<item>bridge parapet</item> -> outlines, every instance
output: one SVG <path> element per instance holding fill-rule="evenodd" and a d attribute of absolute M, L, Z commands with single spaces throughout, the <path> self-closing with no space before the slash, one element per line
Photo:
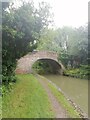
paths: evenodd
<path fill-rule="evenodd" d="M 44 56 L 49 56 L 57 58 L 58 57 L 57 53 L 50 51 L 36 51 L 28 54 L 31 55 L 38 55 L 41 56 L 39 55 Z"/>

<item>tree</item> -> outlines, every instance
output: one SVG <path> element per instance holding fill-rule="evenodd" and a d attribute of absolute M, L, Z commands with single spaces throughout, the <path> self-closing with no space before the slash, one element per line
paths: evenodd
<path fill-rule="evenodd" d="M 66 27 L 55 29 L 56 30 L 50 29 L 46 29 L 43 31 L 42 32 L 41 36 L 39 40 L 38 47 L 38 49 L 53 51 L 57 52 L 59 55 L 58 59 L 62 60 L 62 61 L 67 67 L 68 62 L 70 62 L 72 67 L 73 67 L 73 63 L 78 62 L 79 66 L 81 64 L 87 64 L 88 51 L 88 47 L 87 30 L 87 26 L 83 26 L 79 28 L 73 28 L 65 26 Z"/>
<path fill-rule="evenodd" d="M 55 37 L 56 34 L 54 30 L 53 29 L 49 29 L 48 28 L 44 29 L 41 33 L 41 36 L 40 36 L 37 49 L 40 50 L 44 50 L 55 51 L 56 47 L 53 43 L 53 41 Z"/>
<path fill-rule="evenodd" d="M 48 19 L 49 15 L 49 11 L 47 5 L 48 4 L 44 4 L 44 6 L 46 7 L 40 7 L 40 9 L 36 9 L 34 6 L 33 2 L 29 3 L 31 2 L 25 3 L 27 2 L 23 2 L 18 8 L 13 7 L 15 6 L 9 6 L 6 10 L 6 7 L 3 8 L 2 21 L 3 21 L 2 24 L 2 65 L 3 83 L 7 84 L 11 81 L 15 81 L 15 73 L 14 73 L 16 66 L 16 59 L 18 59 L 22 56 L 29 52 L 33 51 L 37 46 L 37 42 L 40 36 L 41 30 L 46 27 L 49 23 Z M 44 11 L 44 13 L 40 14 L 41 12 L 41 8 L 42 8 L 42 11 Z M 48 15 L 46 17 L 46 15 L 48 11 Z"/>

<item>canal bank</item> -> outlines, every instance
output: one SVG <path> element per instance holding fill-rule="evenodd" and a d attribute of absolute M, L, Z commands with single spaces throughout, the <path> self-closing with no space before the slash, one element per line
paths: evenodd
<path fill-rule="evenodd" d="M 77 108 L 77 105 L 79 110 L 82 114 L 83 113 L 84 116 L 87 116 L 88 114 L 88 80 L 84 80 L 75 78 L 69 77 L 58 75 L 44 75 L 45 79 L 46 78 L 58 87 L 60 91 L 62 91 L 65 96 L 72 102 L 70 103 L 74 103 L 74 107 L 75 105 Z"/>
<path fill-rule="evenodd" d="M 56 84 L 54 84 L 44 77 L 40 75 L 36 74 L 34 74 L 39 81 L 41 85 L 42 83 L 42 85 L 46 91 L 49 96 L 48 96 L 50 100 L 51 97 L 51 104 L 53 100 L 54 107 L 56 110 L 57 111 L 59 106 L 60 106 L 60 108 L 58 112 L 57 113 L 56 111 L 57 116 L 59 115 L 60 116 L 60 114 L 65 116 L 62 117 L 61 118 L 82 118 L 86 118 L 86 117 L 82 115 L 79 111 L 76 110 L 74 106 L 70 103 L 71 102 L 67 100 L 67 99 L 62 92 L 63 91 L 61 91 L 58 89 L 57 88 L 55 85 Z M 53 95 L 55 99 L 53 99 L 49 93 L 49 92 Z M 57 105 L 57 101 L 58 103 L 58 108 Z M 59 118 L 61 117 L 55 117 L 58 118 Z"/>
<path fill-rule="evenodd" d="M 59 92 L 54 86 L 54 85 L 49 82 L 48 81 L 46 78 L 42 77 L 38 77 L 31 74 L 26 74 L 24 75 L 17 75 L 17 81 L 13 88 L 11 89 L 11 93 L 9 90 L 8 94 L 4 95 L 3 98 L 3 106 L 2 117 L 5 118 L 80 118 L 80 117 L 79 113 L 75 110 L 73 106 L 71 106 L 67 100 L 65 98 L 62 93 Z M 56 95 L 59 96 L 59 99 L 55 96 Z M 54 89 L 55 94 L 53 92 Z M 63 106 L 64 104 L 65 106 L 65 107 Z"/>

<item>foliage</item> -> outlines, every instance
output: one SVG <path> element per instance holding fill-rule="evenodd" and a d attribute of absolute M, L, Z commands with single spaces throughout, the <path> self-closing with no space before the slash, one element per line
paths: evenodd
<path fill-rule="evenodd" d="M 53 44 L 53 40 L 54 40 L 56 34 L 54 30 L 53 29 L 49 29 L 48 28 L 44 29 L 41 33 L 41 37 L 40 35 L 39 41 L 37 47 L 38 45 L 37 49 L 39 50 L 43 50 L 54 51 L 58 48 L 54 45 L 56 44 Z"/>
<path fill-rule="evenodd" d="M 73 68 L 73 61 L 78 62 L 78 65 L 83 64 L 87 64 L 88 56 L 88 47 L 87 30 L 87 24 L 86 26 L 82 26 L 78 28 L 73 28 L 65 26 L 63 28 L 53 29 L 46 29 L 43 31 L 42 32 L 41 36 L 39 40 L 38 48 L 37 49 L 53 51 L 57 52 L 59 56 L 58 55 L 58 59 L 62 61 L 67 68 L 67 65 L 69 61 L 70 61 L 72 65 L 71 65 Z"/>
<path fill-rule="evenodd" d="M 84 64 L 85 65 L 87 64 L 88 56 L 88 48 L 87 29 L 87 24 L 86 26 L 82 26 L 78 28 L 65 27 L 56 29 L 52 29 L 48 27 L 51 22 L 52 22 L 50 10 L 50 6 L 47 3 L 43 2 L 39 3 L 39 4 L 38 8 L 35 8 L 33 1 L 31 3 L 30 1 L 28 2 L 23 1 L 21 5 L 19 7 L 15 8 L 15 6 L 13 4 L 5 2 L 3 2 L 2 9 L 2 75 L 3 73 L 2 79 L 3 77 L 3 83 L 7 84 L 11 81 L 14 81 L 15 83 L 15 74 L 14 72 L 16 67 L 17 59 L 18 59 L 23 56 L 29 52 L 31 52 L 35 49 L 41 50 L 45 50 L 54 51 L 58 53 L 58 60 L 61 60 L 66 67 L 67 67 L 69 60 L 71 63 L 72 68 L 80 66 L 80 64 Z M 74 62 L 78 62 L 78 65 L 73 65 Z"/>
<path fill-rule="evenodd" d="M 2 119 L 2 97 L 0 95 L 0 119 Z"/>
<path fill-rule="evenodd" d="M 73 69 L 69 69 L 65 71 L 64 70 L 64 75 L 68 76 L 75 77 L 83 79 L 88 79 L 88 78 L 90 74 L 90 66 L 86 65 L 82 65 L 78 68 Z"/>
<path fill-rule="evenodd" d="M 52 69 L 51 65 L 44 61 L 43 62 L 41 61 L 36 61 L 33 65 L 32 67 L 35 72 L 39 74 L 48 74 L 53 73 L 53 69 Z"/>
<path fill-rule="evenodd" d="M 71 57 L 67 54 L 63 52 L 62 55 L 60 52 L 58 55 L 58 61 L 61 61 L 64 66 L 67 67 L 68 62 L 70 58 Z"/>
<path fill-rule="evenodd" d="M 21 6 L 20 6 L 16 8 L 11 4 L 7 4 L 3 2 L 2 20 L 2 72 L 3 76 L 2 76 L 4 85 L 5 84 L 7 84 L 12 81 L 15 81 L 15 74 L 14 72 L 16 67 L 17 59 L 18 59 L 27 53 L 32 51 L 37 47 L 37 43 L 40 36 L 41 31 L 50 23 L 49 17 L 50 19 L 49 5 L 43 2 L 38 5 L 40 6 L 38 9 L 34 7 L 34 6 L 33 2 L 22 2 Z"/>

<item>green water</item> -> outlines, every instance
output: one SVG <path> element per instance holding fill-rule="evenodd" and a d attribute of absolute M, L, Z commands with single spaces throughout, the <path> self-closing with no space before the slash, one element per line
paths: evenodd
<path fill-rule="evenodd" d="M 60 87 L 63 92 L 73 101 L 82 109 L 82 111 L 86 113 L 87 115 L 88 113 L 88 80 L 86 80 L 75 78 L 68 77 L 64 76 L 56 75 L 44 75 L 44 77 L 45 77 L 53 82 L 59 87 Z"/>

